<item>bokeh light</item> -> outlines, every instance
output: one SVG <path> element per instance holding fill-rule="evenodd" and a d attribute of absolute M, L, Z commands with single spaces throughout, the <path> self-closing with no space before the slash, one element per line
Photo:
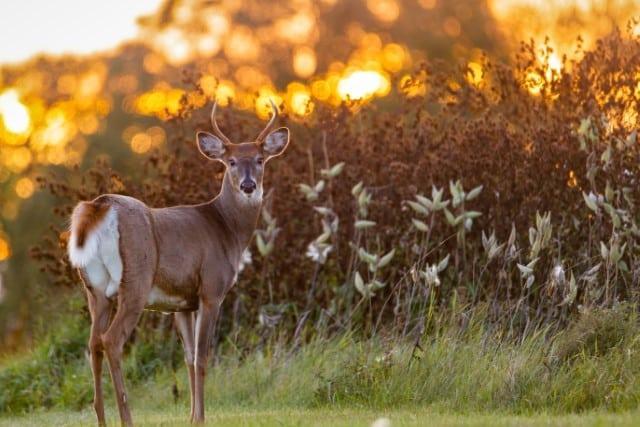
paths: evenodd
<path fill-rule="evenodd" d="M 23 177 L 18 180 L 15 185 L 15 191 L 18 196 L 23 199 L 27 199 L 27 198 L 31 197 L 35 189 L 33 181 L 27 177 Z"/>
<path fill-rule="evenodd" d="M 313 49 L 307 46 L 302 46 L 295 49 L 293 56 L 293 67 L 295 74 L 299 77 L 303 78 L 307 78 L 311 76 L 315 73 L 317 65 L 317 60 L 316 55 Z"/>
<path fill-rule="evenodd" d="M 0 261 L 3 261 L 9 258 L 11 254 L 10 247 L 8 242 L 4 237 L 0 236 Z"/>
<path fill-rule="evenodd" d="M 6 130 L 14 134 L 21 135 L 26 133 L 30 130 L 31 121 L 28 108 L 21 102 L 17 90 L 13 89 L 9 89 L 0 93 L 0 114 L 3 123 Z"/>
<path fill-rule="evenodd" d="M 384 96 L 390 91 L 390 83 L 388 77 L 378 71 L 369 71 L 359 70 L 348 74 L 341 79 L 338 84 L 337 91 L 338 95 L 343 99 L 361 100 L 369 98 L 373 96 Z"/>

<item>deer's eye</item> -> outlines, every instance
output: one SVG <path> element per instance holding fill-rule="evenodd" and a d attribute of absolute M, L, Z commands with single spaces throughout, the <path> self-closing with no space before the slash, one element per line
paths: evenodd
<path fill-rule="evenodd" d="M 234 166 L 236 165 L 236 160 L 234 158 L 230 158 L 232 159 L 229 159 L 229 165 L 233 167 Z"/>
<path fill-rule="evenodd" d="M 256 159 L 256 163 L 259 165 L 262 165 L 264 161 L 265 160 L 261 157 L 260 157 Z"/>

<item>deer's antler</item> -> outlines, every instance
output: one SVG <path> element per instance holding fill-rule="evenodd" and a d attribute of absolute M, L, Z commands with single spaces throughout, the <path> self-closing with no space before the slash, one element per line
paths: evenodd
<path fill-rule="evenodd" d="M 211 121 L 212 127 L 214 131 L 214 135 L 221 139 L 225 144 L 231 144 L 231 142 L 228 137 L 225 136 L 221 131 L 218 126 L 215 118 L 215 114 L 217 107 L 217 100 L 216 100 L 213 105 L 211 115 Z"/>
<path fill-rule="evenodd" d="M 258 143 L 262 143 L 264 139 L 267 135 L 271 126 L 272 126 L 278 116 L 278 109 L 275 104 L 270 98 L 269 100 L 272 108 L 273 114 L 270 120 L 267 124 L 266 126 L 258 136 L 256 139 L 257 144 Z"/>

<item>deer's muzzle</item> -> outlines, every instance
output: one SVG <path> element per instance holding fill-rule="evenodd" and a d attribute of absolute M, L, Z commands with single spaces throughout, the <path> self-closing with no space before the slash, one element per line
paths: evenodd
<path fill-rule="evenodd" d="M 246 179 L 241 182 L 240 187 L 240 188 L 244 193 L 249 194 L 253 193 L 253 192 L 256 188 L 256 182 L 250 179 Z"/>

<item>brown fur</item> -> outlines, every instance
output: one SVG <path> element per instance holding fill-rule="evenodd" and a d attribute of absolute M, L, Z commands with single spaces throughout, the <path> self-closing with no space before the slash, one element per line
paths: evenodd
<path fill-rule="evenodd" d="M 198 147 L 208 158 L 222 162 L 227 166 L 220 193 L 208 203 L 154 209 L 134 198 L 122 195 L 103 195 L 91 202 L 81 202 L 73 213 L 72 228 L 79 245 L 86 245 L 87 236 L 112 208 L 117 216 L 119 254 L 123 269 L 116 293 L 107 297 L 105 292 L 96 291 L 87 280 L 88 275 L 80 272 L 86 287 L 92 322 L 90 338 L 90 360 L 94 381 L 94 408 L 100 425 L 106 424 L 102 385 L 102 363 L 106 353 L 122 425 L 130 426 L 132 422 L 121 366 L 124 343 L 133 331 L 144 309 L 173 310 L 178 331 L 183 344 L 191 394 L 191 422 L 204 423 L 204 385 L 208 354 L 219 311 L 225 295 L 234 283 L 242 254 L 253 236 L 262 203 L 263 162 L 284 152 L 289 141 L 289 129 L 281 128 L 270 133 L 261 141 L 233 144 L 221 134 L 212 117 L 212 124 L 219 136 L 201 132 L 197 133 Z M 243 182 L 253 183 L 253 190 L 249 187 L 242 188 Z M 278 109 L 272 104 L 275 118 Z M 152 292 L 157 294 L 150 302 Z"/>
<path fill-rule="evenodd" d="M 74 234 L 77 236 L 76 243 L 79 248 L 83 247 L 87 237 L 101 222 L 103 220 L 109 209 L 109 204 L 101 203 L 98 199 L 92 202 L 82 202 L 75 207 L 73 214 L 73 220 Z"/>

